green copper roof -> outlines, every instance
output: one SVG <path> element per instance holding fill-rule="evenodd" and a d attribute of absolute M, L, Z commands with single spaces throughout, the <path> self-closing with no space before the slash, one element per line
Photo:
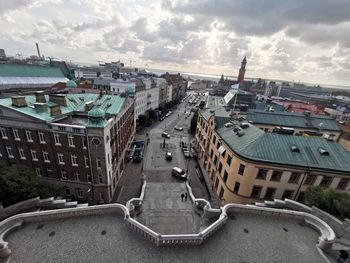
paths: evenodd
<path fill-rule="evenodd" d="M 90 118 L 104 118 L 105 116 L 105 112 L 99 108 L 96 107 L 94 108 L 88 112 L 89 119 Z"/>
<path fill-rule="evenodd" d="M 60 77 L 65 78 L 65 77 L 60 68 L 52 67 L 38 66 L 28 65 L 6 64 L 0 64 L 0 76 L 7 77 Z"/>
<path fill-rule="evenodd" d="M 60 106 L 62 115 L 71 113 L 76 112 L 85 112 L 85 104 L 90 102 L 94 105 L 92 109 L 97 109 L 103 111 L 105 115 L 117 115 L 121 109 L 126 99 L 119 96 L 109 95 L 105 95 L 101 96 L 98 94 L 83 93 L 85 94 L 68 94 L 65 96 L 66 100 L 66 106 Z M 50 115 L 50 106 L 55 104 L 49 101 L 49 96 L 45 95 L 47 103 L 47 109 L 43 111 L 36 110 L 34 104 L 36 100 L 34 96 L 25 96 L 27 107 L 18 107 L 12 106 L 12 102 L 11 98 L 0 99 L 0 107 L 4 107 L 23 114 L 36 119 L 48 122 L 52 122 L 55 118 Z"/>
<path fill-rule="evenodd" d="M 340 132 L 340 129 L 337 124 L 335 120 L 328 116 L 318 115 L 312 115 L 308 117 L 302 113 L 282 112 L 270 112 L 259 110 L 249 110 L 247 114 L 247 120 L 252 122 L 256 124 L 262 124 L 278 126 L 283 126 L 287 127 L 308 129 L 313 130 L 317 129 Z"/>
<path fill-rule="evenodd" d="M 226 144 L 237 154 L 245 158 L 255 161 L 286 165 L 297 166 L 306 169 L 309 167 L 315 169 L 330 170 L 350 174 L 350 153 L 337 143 L 332 141 L 328 141 L 322 138 L 310 138 L 299 136 L 283 135 L 271 133 L 266 133 L 251 124 L 248 128 L 241 130 L 245 133 L 240 137 L 234 132 L 232 127 L 228 128 L 222 126 L 216 131 Z M 292 152 L 292 147 L 296 147 L 300 150 Z M 325 150 L 330 155 L 320 153 Z"/>
<path fill-rule="evenodd" d="M 76 81 L 70 80 L 66 83 L 66 87 L 69 88 L 76 88 L 77 86 L 78 85 L 74 82 Z"/>

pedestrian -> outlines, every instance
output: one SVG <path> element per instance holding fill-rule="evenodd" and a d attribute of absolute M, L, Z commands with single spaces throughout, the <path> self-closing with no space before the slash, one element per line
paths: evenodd
<path fill-rule="evenodd" d="M 181 200 L 182 202 L 184 198 L 184 194 L 182 193 L 181 193 Z"/>
<path fill-rule="evenodd" d="M 186 192 L 184 196 L 185 201 L 187 201 L 187 196 L 188 196 Z"/>

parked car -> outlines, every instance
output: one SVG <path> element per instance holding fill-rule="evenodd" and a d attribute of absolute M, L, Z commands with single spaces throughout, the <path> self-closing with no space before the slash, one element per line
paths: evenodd
<path fill-rule="evenodd" d="M 169 139 L 170 138 L 170 134 L 169 134 L 165 132 L 164 132 L 160 135 L 163 137 Z"/>
<path fill-rule="evenodd" d="M 161 116 L 159 120 L 162 121 L 165 119 L 165 116 Z"/>
<path fill-rule="evenodd" d="M 187 173 L 186 175 L 185 171 L 180 168 L 176 167 L 175 166 L 172 170 L 172 175 L 179 178 L 184 179 L 188 178 L 187 177 Z"/>
<path fill-rule="evenodd" d="M 190 154 L 189 150 L 184 150 L 183 152 L 184 154 L 185 159 L 186 158 L 190 158 Z"/>
<path fill-rule="evenodd" d="M 174 129 L 178 131 L 182 131 L 184 129 L 181 127 L 175 127 Z"/>
<path fill-rule="evenodd" d="M 170 152 L 166 152 L 165 158 L 167 159 L 165 160 L 171 161 L 172 159 L 172 153 Z"/>

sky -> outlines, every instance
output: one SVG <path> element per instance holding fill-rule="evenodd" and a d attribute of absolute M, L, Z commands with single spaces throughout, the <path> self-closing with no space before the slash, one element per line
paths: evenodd
<path fill-rule="evenodd" d="M 237 75 L 243 56 L 247 57 L 246 76 L 321 84 L 350 85 L 350 0 L 344 0 L 156 0 L 0 0 L 0 48 L 4 48 L 7 55 L 22 56 L 36 55 L 35 42 L 39 43 L 41 54 L 74 62 L 89 63 L 107 62 L 120 60 L 126 64 L 143 68 L 155 68 L 213 74 Z"/>

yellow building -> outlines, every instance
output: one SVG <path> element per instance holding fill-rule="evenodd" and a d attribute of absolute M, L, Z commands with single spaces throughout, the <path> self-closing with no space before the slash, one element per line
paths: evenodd
<path fill-rule="evenodd" d="M 231 202 L 244 203 L 251 203 L 256 201 L 288 198 L 296 200 L 303 200 L 307 186 L 318 185 L 344 191 L 350 191 L 350 154 L 341 145 L 323 138 L 308 138 L 300 136 L 283 135 L 274 133 L 268 133 L 249 123 L 237 118 L 236 120 L 229 117 L 227 112 L 221 107 L 214 110 L 204 110 L 199 113 L 196 134 L 196 146 L 199 158 L 203 163 L 213 185 L 214 190 L 224 205 Z"/>

